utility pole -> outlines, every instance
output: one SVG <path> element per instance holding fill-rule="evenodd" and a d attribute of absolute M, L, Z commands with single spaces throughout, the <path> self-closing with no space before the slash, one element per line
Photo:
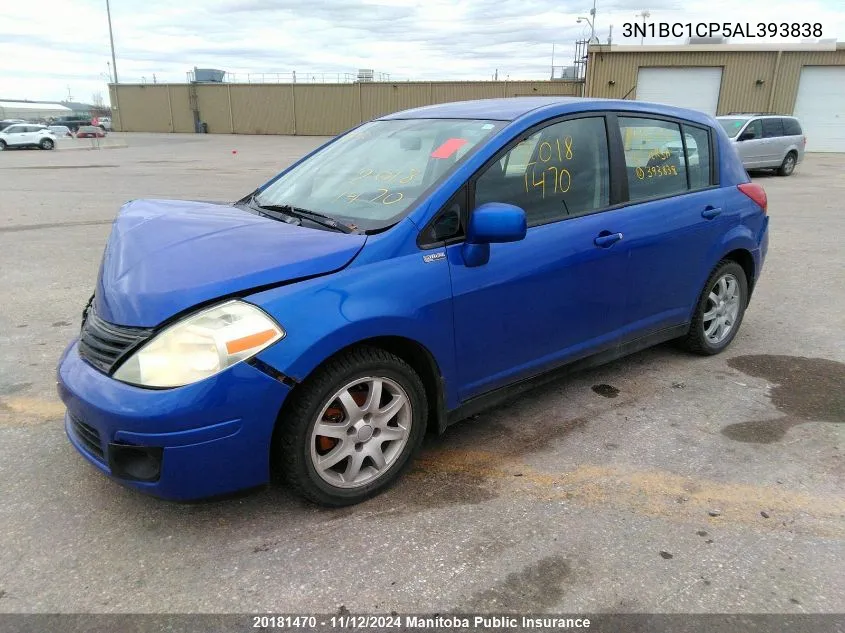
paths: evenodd
<path fill-rule="evenodd" d="M 110 11 L 110 7 L 109 0 L 106 0 L 107 16 L 108 20 L 110 43 L 111 48 L 112 64 L 114 83 L 117 84 L 118 82 L 118 78 L 115 54 L 113 37 L 112 26 Z"/>
<path fill-rule="evenodd" d="M 552 49 L 552 54 L 551 73 L 551 77 L 549 77 L 553 80 L 555 78 L 554 73 L 554 67 L 555 49 L 555 45 L 553 42 Z"/>
<path fill-rule="evenodd" d="M 613 25 L 611 24 L 609 28 L 608 38 L 607 43 L 609 45 L 611 45 L 612 41 L 612 35 Z"/>
<path fill-rule="evenodd" d="M 591 32 L 590 43 L 592 43 L 595 36 L 595 27 L 596 5 L 596 0 L 593 0 L 593 5 L 590 11 L 591 21 L 590 20 Z"/>

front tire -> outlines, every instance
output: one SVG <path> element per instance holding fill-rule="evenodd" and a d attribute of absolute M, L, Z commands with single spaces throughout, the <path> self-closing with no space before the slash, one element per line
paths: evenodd
<path fill-rule="evenodd" d="M 778 168 L 777 173 L 780 176 L 790 176 L 794 171 L 796 165 L 797 159 L 797 155 L 793 152 L 789 152 L 784 159 L 782 165 Z"/>
<path fill-rule="evenodd" d="M 0 151 L 2 151 L 6 149 L 7 147 L 6 141 L 0 140 Z"/>
<path fill-rule="evenodd" d="M 336 507 L 354 504 L 379 494 L 395 482 L 411 462 L 423 439 L 428 414 L 424 388 L 417 373 L 403 360 L 379 348 L 361 347 L 349 351 L 329 361 L 293 393 L 290 405 L 280 419 L 277 434 L 280 470 L 292 489 L 302 496 L 318 504 Z"/>
<path fill-rule="evenodd" d="M 737 263 L 731 260 L 722 260 L 709 277 L 699 298 L 689 332 L 681 341 L 682 346 L 689 351 L 702 355 L 716 355 L 729 346 L 739 330 L 748 301 L 748 282 L 743 268 Z"/>
<path fill-rule="evenodd" d="M 46 150 L 52 150 L 54 147 L 54 142 L 50 139 L 46 139 L 46 138 L 41 141 L 39 145 L 41 149 Z"/>

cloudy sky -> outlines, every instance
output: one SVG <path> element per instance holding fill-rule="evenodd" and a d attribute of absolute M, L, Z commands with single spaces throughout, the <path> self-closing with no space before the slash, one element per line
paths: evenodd
<path fill-rule="evenodd" d="M 364 67 L 390 74 L 391 80 L 490 79 L 497 68 L 500 78 L 533 79 L 549 77 L 554 43 L 557 65 L 572 63 L 573 41 L 589 34 L 589 26 L 575 22 L 578 15 L 588 15 L 592 0 L 287 0 L 110 0 L 120 82 L 182 82 L 193 66 L 223 69 L 245 79 L 247 73 L 296 73 L 300 80 L 327 72 L 326 79 Z M 72 98 L 89 102 L 98 91 L 106 98 L 110 56 L 105 0 L 49 0 L 34 4 L 15 0 L 0 0 L 0 98 L 43 100 Z M 623 23 L 640 20 L 636 14 L 649 9 L 652 22 L 821 22 L 824 37 L 845 40 L 845 4 L 839 0 L 597 0 L 596 34 L 605 42 L 612 23 L 614 44 L 639 44 L 639 39 L 622 38 Z M 646 44 L 679 43 L 683 40 L 645 40 Z"/>

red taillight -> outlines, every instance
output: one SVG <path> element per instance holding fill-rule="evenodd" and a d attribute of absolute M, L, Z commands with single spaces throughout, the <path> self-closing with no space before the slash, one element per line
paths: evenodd
<path fill-rule="evenodd" d="M 767 213 L 767 196 L 763 187 L 755 183 L 744 183 L 737 186 L 739 190 L 753 200 L 761 208 L 764 213 Z"/>
<path fill-rule="evenodd" d="M 807 140 L 805 135 L 803 138 L 803 146 L 806 147 Z"/>

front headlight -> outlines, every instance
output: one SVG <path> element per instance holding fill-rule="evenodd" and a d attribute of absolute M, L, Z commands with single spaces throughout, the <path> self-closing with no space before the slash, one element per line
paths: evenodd
<path fill-rule="evenodd" d="M 285 336 L 285 331 L 259 308 L 241 301 L 235 300 L 196 313 L 170 326 L 155 336 L 118 367 L 113 377 L 123 382 L 146 387 L 177 387 L 193 383 L 218 373 L 240 361 L 246 360 Z"/>

